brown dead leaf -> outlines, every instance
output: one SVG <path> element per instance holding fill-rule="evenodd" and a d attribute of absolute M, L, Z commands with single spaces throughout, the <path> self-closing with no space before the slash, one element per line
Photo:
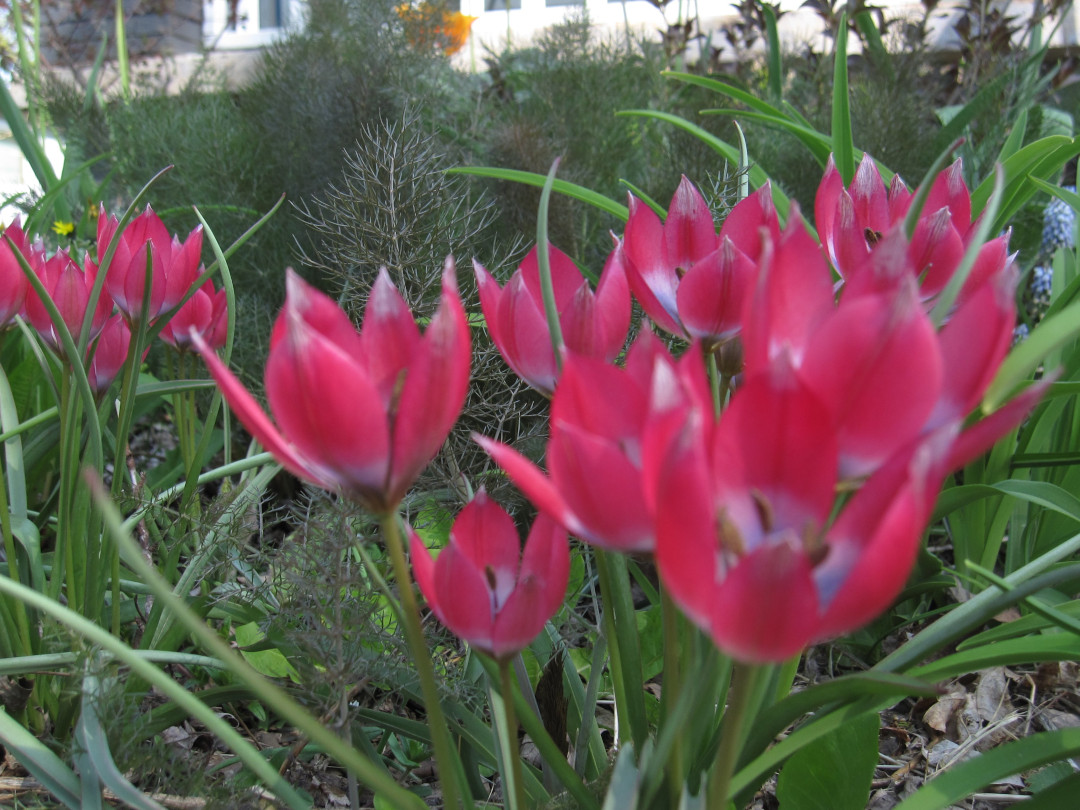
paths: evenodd
<path fill-rule="evenodd" d="M 998 723 L 1007 715 L 1014 711 L 1014 707 L 1009 697 L 1006 673 L 1003 666 L 980 671 L 975 689 L 975 705 L 978 716 L 986 724 Z"/>
<path fill-rule="evenodd" d="M 1022 615 L 1018 608 L 1014 606 L 1010 606 L 993 617 L 995 621 L 1002 623 L 1009 623 L 1020 619 Z"/>
<path fill-rule="evenodd" d="M 967 698 L 967 692 L 961 688 L 955 689 L 950 693 L 940 698 L 924 712 L 922 719 L 928 727 L 944 735 L 948 733 L 949 723 L 964 708 Z"/>

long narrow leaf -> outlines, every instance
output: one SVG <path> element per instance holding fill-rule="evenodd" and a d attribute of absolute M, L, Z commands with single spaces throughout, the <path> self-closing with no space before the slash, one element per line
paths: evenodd
<path fill-rule="evenodd" d="M 629 219 L 629 211 L 627 207 L 596 192 L 581 186 L 561 180 L 555 180 L 552 190 L 591 205 L 618 218 L 624 222 Z M 449 168 L 446 173 L 455 174 L 464 174 L 516 182 L 542 188 L 546 182 L 547 176 L 526 171 L 488 167 L 462 167 Z"/>
<path fill-rule="evenodd" d="M 81 783 L 74 771 L 38 739 L 7 714 L 6 710 L 0 709 L 0 740 L 6 749 L 12 753 L 16 760 L 58 800 L 73 810 L 79 810 L 81 806 Z"/>
<path fill-rule="evenodd" d="M 855 173 L 853 139 L 851 124 L 850 103 L 847 63 L 847 38 L 848 34 L 847 15 L 846 11 L 840 14 L 835 41 L 832 112 L 832 138 L 835 163 L 846 187 L 852 182 Z"/>
<path fill-rule="evenodd" d="M 654 110 L 625 110 L 616 114 L 622 116 L 638 116 L 652 118 L 670 123 L 700 139 L 735 167 L 740 162 L 740 153 L 738 148 L 726 142 L 704 129 L 676 115 Z M 771 189 L 774 205 L 781 219 L 786 221 L 790 208 L 790 199 L 773 183 Z M 751 185 L 756 189 L 770 181 L 767 173 L 757 164 L 749 166 L 748 174 Z M 807 225 L 808 231 L 813 230 Z"/>
<path fill-rule="evenodd" d="M 1053 762 L 1064 760 L 1080 755 L 1080 727 L 1036 734 L 998 747 L 960 764 L 928 781 L 920 790 L 897 806 L 894 810 L 940 810 L 962 801 L 968 796 L 1000 779 Z"/>

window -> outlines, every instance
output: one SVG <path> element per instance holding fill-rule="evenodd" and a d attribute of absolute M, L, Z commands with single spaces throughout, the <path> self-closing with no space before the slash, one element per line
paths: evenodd
<path fill-rule="evenodd" d="M 239 48 L 256 47 L 267 44 L 279 35 L 282 30 L 299 18 L 298 0 L 204 0 L 203 26 L 204 40 L 208 45 L 224 48 Z"/>
<path fill-rule="evenodd" d="M 485 0 L 484 11 L 503 11 L 507 9 L 521 9 L 521 0 Z"/>

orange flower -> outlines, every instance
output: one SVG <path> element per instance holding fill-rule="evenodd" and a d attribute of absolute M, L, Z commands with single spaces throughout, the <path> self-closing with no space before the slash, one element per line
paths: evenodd
<path fill-rule="evenodd" d="M 425 1 L 416 5 L 402 4 L 395 9 L 404 24 L 406 38 L 413 47 L 422 50 L 438 48 L 448 56 L 456 53 L 463 48 L 468 38 L 471 27 L 477 18 L 448 10 L 443 3 Z"/>
<path fill-rule="evenodd" d="M 461 50 L 467 41 L 471 28 L 477 17 L 463 14 L 459 12 L 448 12 L 443 15 L 442 33 L 444 33 L 447 41 L 443 46 L 444 53 L 449 56 Z"/>

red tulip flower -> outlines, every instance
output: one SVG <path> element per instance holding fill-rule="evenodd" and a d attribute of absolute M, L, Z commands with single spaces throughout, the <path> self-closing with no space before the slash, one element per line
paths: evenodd
<path fill-rule="evenodd" d="M 118 309 L 132 322 L 137 321 L 141 313 L 146 282 L 147 254 L 149 250 L 152 264 L 150 301 L 147 316 L 150 321 L 177 305 L 198 278 L 202 245 L 202 227 L 196 227 L 183 243 L 169 233 L 161 220 L 148 205 L 145 211 L 130 222 L 121 234 L 114 254 L 107 271 L 106 286 Z M 99 214 L 97 246 L 99 261 L 103 259 L 119 224 L 117 217 L 106 215 L 103 206 Z"/>
<path fill-rule="evenodd" d="M 30 286 L 27 278 L 14 252 L 17 249 L 27 260 L 32 267 L 41 260 L 34 253 L 20 226 L 19 219 L 0 231 L 0 330 L 6 328 L 22 310 Z M 6 239 L 12 240 L 10 245 Z"/>
<path fill-rule="evenodd" d="M 768 187 L 738 203 L 718 237 L 708 203 L 685 176 L 673 196 L 665 223 L 648 207 L 630 195 L 630 214 L 623 237 L 615 252 L 616 261 L 624 267 L 632 291 L 651 320 L 662 329 L 677 336 L 700 340 L 710 347 L 723 343 L 740 331 L 742 311 L 756 275 L 756 259 L 760 251 L 759 227 L 776 233 L 779 228 Z"/>
<path fill-rule="evenodd" d="M 556 386 L 558 367 L 543 304 L 537 252 L 535 246 L 503 289 L 485 268 L 474 262 L 481 304 L 490 334 L 504 359 L 519 377 L 536 390 L 550 397 Z M 608 261 L 602 273 L 595 294 L 568 255 L 552 246 L 550 250 L 550 265 L 555 303 L 566 349 L 574 353 L 611 362 L 622 351 L 630 324 L 631 304 L 628 286 L 621 268 Z"/>
<path fill-rule="evenodd" d="M 642 471 L 657 446 L 662 446 L 671 414 L 687 404 L 711 403 L 699 354 L 690 353 L 677 365 L 654 334 L 643 330 L 629 352 L 625 368 L 618 368 L 593 359 L 568 354 L 561 379 L 552 401 L 549 438 L 546 455 L 550 476 L 545 476 L 531 461 L 507 446 L 481 436 L 475 437 L 540 511 L 559 522 L 574 535 L 598 547 L 623 552 L 650 552 L 654 545 L 652 498 Z"/>
<path fill-rule="evenodd" d="M 286 303 L 273 328 L 264 382 L 273 422 L 196 331 L 190 335 L 226 398 L 245 426 L 290 472 L 325 489 L 344 493 L 382 517 L 394 511 L 421 471 L 438 452 L 463 405 L 468 384 L 470 349 L 468 326 L 456 287 L 453 261 L 448 259 L 442 278 L 442 302 L 423 335 L 384 268 L 371 289 L 360 333 L 333 300 L 288 271 Z"/>
<path fill-rule="evenodd" d="M 872 158 L 864 155 L 851 186 L 845 189 L 831 156 L 815 200 L 815 222 L 820 238 L 838 272 L 849 282 L 866 256 L 890 229 L 900 226 L 907 213 L 913 197 L 898 176 L 894 176 L 888 192 Z M 923 299 L 933 298 L 945 288 L 959 264 L 975 231 L 970 194 L 962 175 L 962 162 L 958 160 L 934 178 L 908 247 L 913 272 L 919 280 Z M 989 273 L 999 250 L 992 240 L 982 247 L 987 256 L 981 256 L 967 283 L 974 286 Z"/>
<path fill-rule="evenodd" d="M 223 288 L 215 292 L 212 280 L 208 279 L 161 329 L 160 337 L 168 344 L 181 351 L 190 350 L 193 344 L 190 335 L 192 330 L 198 333 L 209 347 L 214 350 L 222 348 L 226 343 L 228 324 L 226 292 Z"/>
<path fill-rule="evenodd" d="M 74 339 L 77 340 L 87 312 L 90 296 L 99 268 L 86 256 L 82 269 L 71 259 L 67 250 L 61 250 L 47 260 L 41 260 L 35 268 L 44 287 L 59 311 L 61 317 Z M 27 319 L 46 343 L 59 354 L 63 354 L 62 343 L 45 306 L 37 295 L 32 292 L 27 297 L 25 304 Z M 92 316 L 90 335 L 92 341 L 103 329 L 112 309 L 112 303 L 107 296 L 101 295 Z"/>
<path fill-rule="evenodd" d="M 512 519 L 481 489 L 473 500 L 460 512 L 451 530 L 448 544 L 434 560 L 415 532 L 410 534 L 411 559 L 417 584 L 436 617 L 460 638 L 496 659 L 504 660 L 526 648 L 561 606 L 569 579 L 570 558 L 566 532 L 544 515 L 537 516 L 523 549 Z"/>
<path fill-rule="evenodd" d="M 887 608 L 902 587 L 915 560 L 923 530 L 942 475 L 940 459 L 949 436 L 910 446 L 890 459 L 833 518 L 838 480 L 838 449 L 828 409 L 781 356 L 768 371 L 752 377 L 738 390 L 712 433 L 706 432 L 711 415 L 691 410 L 682 431 L 650 472 L 656 482 L 656 558 L 662 581 L 690 619 L 707 631 L 719 647 L 745 662 L 784 661 L 813 643 L 857 629 Z"/>
<path fill-rule="evenodd" d="M 107 321 L 96 341 L 92 344 L 88 353 L 91 358 L 86 370 L 90 387 L 96 397 L 100 398 L 105 395 L 123 367 L 129 353 L 131 337 L 131 330 L 124 318 L 119 315 L 113 315 Z"/>

